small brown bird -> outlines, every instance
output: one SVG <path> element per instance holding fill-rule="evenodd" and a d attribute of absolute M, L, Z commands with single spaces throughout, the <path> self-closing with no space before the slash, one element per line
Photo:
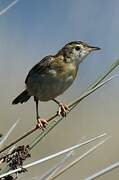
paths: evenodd
<path fill-rule="evenodd" d="M 79 65 L 87 55 L 96 50 L 100 50 L 100 48 L 98 47 L 93 47 L 81 41 L 74 41 L 67 44 L 61 49 L 59 50 L 57 54 L 47 56 L 44 58 L 37 64 L 31 69 L 27 76 L 25 81 L 26 87 L 26 89 L 17 97 L 13 100 L 12 104 L 24 103 L 25 102 L 29 100 L 32 95 L 36 104 L 36 113 L 37 125 L 39 128 L 43 128 L 47 125 L 47 120 L 45 119 L 41 119 L 38 112 L 38 104 L 39 100 L 42 101 L 47 101 L 52 100 L 58 104 L 59 105 L 59 109 L 58 114 L 64 116 L 66 116 L 67 111 L 69 110 L 67 105 L 61 103 L 55 99 L 58 96 L 62 94 L 65 90 L 69 88 L 75 79 L 78 71 Z"/>

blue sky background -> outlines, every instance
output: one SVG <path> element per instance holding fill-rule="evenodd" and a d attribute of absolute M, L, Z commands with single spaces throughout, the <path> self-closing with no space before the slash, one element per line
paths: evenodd
<path fill-rule="evenodd" d="M 32 100 L 25 104 L 24 105 L 12 106 L 11 103 L 14 97 L 24 89 L 24 80 L 31 67 L 45 56 L 49 54 L 54 54 L 66 43 L 70 41 L 79 40 L 85 41 L 92 45 L 101 47 L 102 50 L 90 55 L 80 66 L 77 79 L 73 86 L 60 98 L 64 101 L 69 102 L 79 95 L 89 84 L 91 82 L 119 57 L 119 1 L 105 0 L 48 0 L 19 0 L 15 5 L 0 17 L 0 101 L 0 116 L 1 120 L 0 131 L 5 133 L 6 127 L 10 127 L 13 122 L 19 117 L 22 119 L 22 124 L 12 138 L 20 131 L 24 132 L 25 128 L 31 128 L 34 123 L 34 105 Z M 53 134 L 47 138 L 47 139 L 40 150 L 41 155 L 44 155 L 54 151 L 59 148 L 64 148 L 65 145 L 69 146 L 78 142 L 80 137 L 87 135 L 88 137 L 97 135 L 96 133 L 104 131 L 109 132 L 115 136 L 118 135 L 118 126 L 119 88 L 119 76 L 110 85 L 103 88 L 90 97 L 87 101 L 81 104 L 79 109 L 73 114 L 77 122 L 72 125 L 72 116 L 69 118 L 68 129 L 66 121 L 55 131 L 54 129 L 55 139 Z M 119 150 L 116 140 L 113 139 L 106 148 L 115 147 L 115 151 L 110 152 L 108 155 L 110 157 L 109 161 L 103 159 L 103 165 L 111 162 L 119 156 L 114 152 Z M 40 108 L 41 114 L 47 116 L 50 112 L 48 111 L 54 112 L 58 108 L 51 102 L 46 103 L 42 103 Z M 2 10 L 13 1 L 11 0 L 0 0 L 0 11 Z M 83 177 L 87 174 L 91 173 L 89 166 L 85 170 L 86 164 L 83 164 L 80 176 Z M 101 167 L 101 157 L 103 157 L 99 154 L 96 156 L 99 157 L 98 161 L 100 165 L 91 163 L 93 168 L 97 167 L 97 169 Z M 57 144 L 57 136 L 60 140 L 64 139 L 61 144 Z M 74 170 L 72 175 L 79 175 L 78 171 Z M 52 139 L 56 142 L 51 146 L 49 143 Z M 66 129 L 68 134 L 62 133 L 61 136 L 61 131 L 65 132 Z M 118 75 L 119 68 L 115 71 Z M 38 153 L 34 153 L 38 158 Z M 105 149 L 102 150 L 105 154 Z M 44 147 L 46 151 L 44 153 Z M 88 161 L 90 164 L 90 159 Z"/>
<path fill-rule="evenodd" d="M 14 65 L 17 70 L 19 74 L 21 70 L 19 67 L 22 65 L 23 73 L 28 72 L 29 68 L 33 65 L 44 56 L 51 53 L 54 53 L 66 43 L 73 40 L 83 40 L 89 42 L 90 44 L 100 46 L 102 49 L 102 51 L 97 53 L 90 57 L 87 61 L 89 69 L 93 70 L 95 74 L 101 69 L 105 68 L 110 61 L 118 56 L 118 34 L 119 30 L 118 19 L 118 0 L 115 0 L 114 3 L 110 0 L 101 1 L 97 0 L 93 0 L 89 1 L 85 0 L 82 1 L 78 0 L 65 0 L 57 1 L 53 0 L 47 1 L 46 0 L 42 1 L 34 0 L 36 1 L 28 0 L 19 0 L 17 4 L 0 17 L 0 33 L 1 37 L 0 46 L 0 57 L 2 65 L 1 67 L 4 72 L 5 64 L 9 65 L 9 69 L 7 69 L 7 73 L 14 73 L 12 69 Z M 0 0 L 0 9 L 3 9 L 8 3 L 12 2 L 11 0 L 7 1 Z M 79 70 L 85 71 L 83 67 Z M 94 59 L 96 60 L 91 62 L 90 59 Z"/>

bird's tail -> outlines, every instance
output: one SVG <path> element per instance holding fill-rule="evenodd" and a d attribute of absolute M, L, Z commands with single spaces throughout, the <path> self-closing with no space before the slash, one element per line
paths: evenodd
<path fill-rule="evenodd" d="M 12 103 L 13 104 L 23 103 L 29 100 L 31 96 L 29 94 L 27 90 L 24 90 L 21 94 L 14 99 Z"/>

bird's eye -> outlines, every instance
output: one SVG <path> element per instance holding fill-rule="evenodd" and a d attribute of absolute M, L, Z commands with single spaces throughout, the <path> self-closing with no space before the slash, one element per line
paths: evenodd
<path fill-rule="evenodd" d="M 78 51 L 81 49 L 79 48 L 81 47 L 77 46 L 74 48 Z"/>

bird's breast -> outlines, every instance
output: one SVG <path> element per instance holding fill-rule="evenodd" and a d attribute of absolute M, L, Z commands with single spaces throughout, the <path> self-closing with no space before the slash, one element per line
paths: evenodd
<path fill-rule="evenodd" d="M 55 77 L 62 79 L 68 78 L 68 77 L 72 76 L 73 79 L 75 79 L 77 73 L 77 69 L 75 64 L 71 63 L 65 63 L 55 64 L 55 62 L 49 71 L 49 74 Z"/>

